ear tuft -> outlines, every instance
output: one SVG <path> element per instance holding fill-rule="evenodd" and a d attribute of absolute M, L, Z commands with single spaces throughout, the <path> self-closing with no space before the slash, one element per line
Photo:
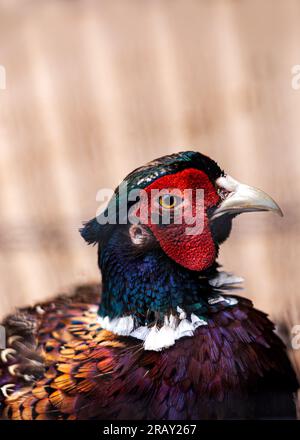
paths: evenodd
<path fill-rule="evenodd" d="M 84 225 L 79 231 L 81 235 L 88 244 L 92 244 L 94 245 L 99 242 L 100 238 L 100 232 L 101 226 L 98 222 L 96 217 L 86 223 L 84 223 Z"/>

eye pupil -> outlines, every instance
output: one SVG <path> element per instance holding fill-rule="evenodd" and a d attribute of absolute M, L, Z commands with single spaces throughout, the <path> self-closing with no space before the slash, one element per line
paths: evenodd
<path fill-rule="evenodd" d="M 177 201 L 175 196 L 170 195 L 167 194 L 160 197 L 159 202 L 161 206 L 165 208 L 170 208 L 168 209 L 175 207 Z"/>

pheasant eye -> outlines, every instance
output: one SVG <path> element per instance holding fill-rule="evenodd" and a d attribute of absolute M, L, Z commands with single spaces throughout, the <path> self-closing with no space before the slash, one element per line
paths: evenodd
<path fill-rule="evenodd" d="M 173 195 L 167 194 L 164 195 L 159 197 L 159 205 L 166 209 L 170 209 L 174 208 L 179 205 L 182 201 L 181 198 L 178 197 Z"/>

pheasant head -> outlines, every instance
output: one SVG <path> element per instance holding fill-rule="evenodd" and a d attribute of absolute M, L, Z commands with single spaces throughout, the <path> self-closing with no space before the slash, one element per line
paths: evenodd
<path fill-rule="evenodd" d="M 115 333 L 144 340 L 144 349 L 159 350 L 169 347 L 182 337 L 192 336 L 197 326 L 206 325 L 207 305 L 230 307 L 237 302 L 236 298 L 220 295 L 223 286 L 232 285 L 239 280 L 218 272 L 217 258 L 220 244 L 228 238 L 234 217 L 243 212 L 260 211 L 272 211 L 282 216 L 279 206 L 263 191 L 241 183 L 225 173 L 214 160 L 197 152 L 187 151 L 157 159 L 131 172 L 117 188 L 106 209 L 101 214 L 84 225 L 80 233 L 89 244 L 98 244 L 98 259 L 102 277 L 102 297 L 99 309 L 99 321 L 103 327 Z"/>

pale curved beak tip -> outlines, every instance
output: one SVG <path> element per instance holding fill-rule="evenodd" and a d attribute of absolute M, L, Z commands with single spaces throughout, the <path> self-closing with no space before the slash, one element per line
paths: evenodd
<path fill-rule="evenodd" d="M 278 206 L 277 214 L 282 218 L 284 217 L 284 214 L 281 208 Z"/>
<path fill-rule="evenodd" d="M 216 210 L 212 218 L 212 220 L 226 213 L 239 214 L 245 212 L 265 212 L 267 211 L 277 213 L 280 217 L 284 216 L 283 212 L 279 206 L 268 194 L 257 188 L 246 185 L 239 182 L 227 175 L 218 179 L 217 184 L 218 188 L 224 189 L 228 192 L 228 196 L 224 199 Z"/>

